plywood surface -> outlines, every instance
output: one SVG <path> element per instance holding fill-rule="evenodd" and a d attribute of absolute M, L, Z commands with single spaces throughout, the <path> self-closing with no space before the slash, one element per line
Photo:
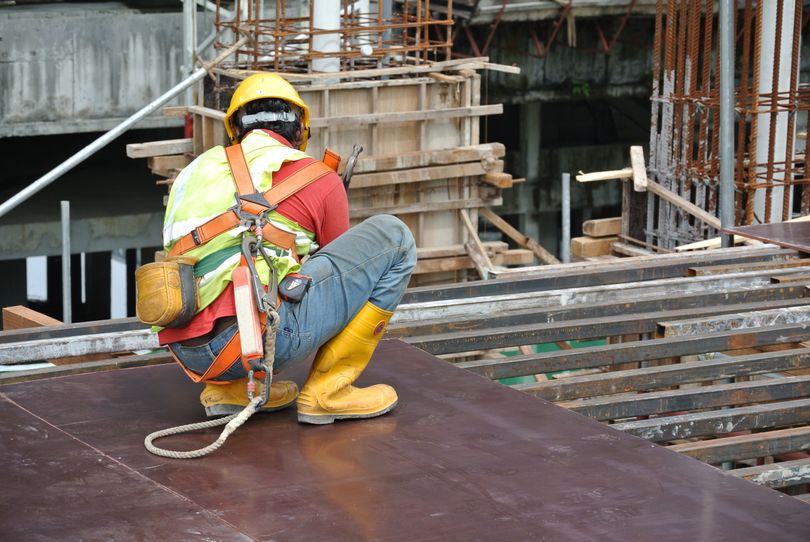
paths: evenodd
<path fill-rule="evenodd" d="M 0 387 L 0 459 L 5 469 L 0 511 L 0 531 L 12 539 L 205 539 L 228 540 L 660 540 L 807 540 L 810 518 L 804 503 L 730 476 L 697 461 L 611 429 L 592 420 L 472 374 L 397 341 L 384 341 L 360 384 L 385 381 L 398 389 L 401 403 L 389 416 L 320 427 L 298 425 L 293 410 L 254 417 L 213 456 L 195 461 L 166 460 L 149 455 L 142 447 L 143 436 L 155 429 L 202 419 L 198 390 L 175 366 L 146 367 Z M 211 434 L 174 438 L 173 446 L 195 447 L 212 440 Z M 307 367 L 298 367 L 291 376 L 299 382 Z"/>

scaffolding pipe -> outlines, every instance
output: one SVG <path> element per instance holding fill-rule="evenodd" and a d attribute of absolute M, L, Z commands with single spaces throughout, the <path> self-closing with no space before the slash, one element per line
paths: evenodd
<path fill-rule="evenodd" d="M 562 263 L 570 263 L 570 245 L 571 241 L 570 224 L 570 173 L 562 173 L 562 235 L 560 251 Z"/>
<path fill-rule="evenodd" d="M 72 291 L 71 270 L 70 225 L 70 205 L 69 201 L 62 200 L 60 203 L 61 207 L 62 258 L 62 279 L 63 323 L 68 324 L 72 323 Z"/>
<path fill-rule="evenodd" d="M 216 65 L 232 54 L 248 41 L 247 37 L 243 37 L 211 62 L 193 72 L 190 76 L 113 128 L 76 153 L 64 162 L 4 202 L 0 206 L 0 218 L 69 171 L 122 134 L 142 119 L 167 103 L 187 88 L 201 79 L 207 74 L 207 70 Z"/>
<path fill-rule="evenodd" d="M 720 111 L 719 150 L 720 176 L 718 200 L 719 216 L 722 228 L 733 227 L 734 223 L 734 103 L 734 27 L 733 29 L 735 3 L 731 0 L 721 0 L 719 11 L 720 76 L 719 85 Z M 733 245 L 732 235 L 727 234 L 721 234 L 721 243 L 723 247 L 729 247 Z"/>

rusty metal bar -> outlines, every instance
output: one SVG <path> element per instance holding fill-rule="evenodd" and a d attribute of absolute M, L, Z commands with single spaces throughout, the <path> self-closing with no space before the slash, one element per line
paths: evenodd
<path fill-rule="evenodd" d="M 726 461 L 734 461 L 771 456 L 797 451 L 804 451 L 810 448 L 810 427 L 798 427 L 730 437 L 678 444 L 669 446 L 669 450 L 675 451 L 707 463 L 716 464 Z"/>

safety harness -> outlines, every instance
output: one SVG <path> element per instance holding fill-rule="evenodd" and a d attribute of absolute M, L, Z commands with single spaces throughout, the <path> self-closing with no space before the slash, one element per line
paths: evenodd
<path fill-rule="evenodd" d="M 251 291 L 252 304 L 258 312 L 259 342 L 253 348 L 245 347 L 250 341 L 242 335 L 242 322 L 237 305 L 238 330 L 203 374 L 196 373 L 187 368 L 170 350 L 172 356 L 195 383 L 228 384 L 216 380 L 239 359 L 248 375 L 247 384 L 248 404 L 242 412 L 219 419 L 158 431 L 146 437 L 145 446 L 151 453 L 165 457 L 184 459 L 201 457 L 219 448 L 233 431 L 241 425 L 269 399 L 274 360 L 276 331 L 279 321 L 277 310 L 279 303 L 277 270 L 262 243 L 267 241 L 296 256 L 295 234 L 282 230 L 268 221 L 267 214 L 277 208 L 278 204 L 314 182 L 335 171 L 340 160 L 334 153 L 325 155 L 334 167 L 313 159 L 292 174 L 275 177 L 272 189 L 260 194 L 254 186 L 243 150 L 239 143 L 225 149 L 236 190 L 234 206 L 196 228 L 176 242 L 169 252 L 169 256 L 179 256 L 237 227 L 243 227 L 240 264 L 233 276 L 244 278 Z M 174 451 L 156 447 L 152 441 L 166 436 L 213 427 L 227 425 L 216 442 L 199 450 L 187 451 Z M 256 269 L 255 260 L 261 256 L 268 265 L 271 274 L 266 292 Z M 264 387 L 261 397 L 254 397 L 255 389 L 254 377 L 263 379 Z M 261 337 L 264 330 L 265 342 L 261 344 Z"/>

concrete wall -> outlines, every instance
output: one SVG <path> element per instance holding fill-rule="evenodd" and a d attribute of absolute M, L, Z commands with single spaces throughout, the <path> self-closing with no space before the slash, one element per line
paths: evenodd
<path fill-rule="evenodd" d="M 181 3 L 174 12 L 146 12 L 128 8 L 117 2 L 102 3 L 29 5 L 0 9 L 0 137 L 42 135 L 107 130 L 167 90 L 181 79 L 182 25 Z M 158 115 L 143 121 L 138 127 L 162 127 L 178 125 L 178 119 L 165 119 Z M 211 17 L 200 14 L 198 18 L 201 39 L 213 28 Z"/>

